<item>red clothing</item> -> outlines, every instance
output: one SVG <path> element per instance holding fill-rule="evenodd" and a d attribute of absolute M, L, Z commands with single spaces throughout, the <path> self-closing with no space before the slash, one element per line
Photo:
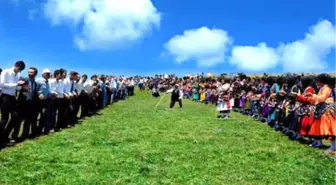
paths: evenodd
<path fill-rule="evenodd" d="M 297 96 L 297 100 L 302 103 L 303 103 L 302 107 L 306 113 L 301 119 L 298 126 L 298 133 L 303 136 L 308 136 L 313 122 L 314 121 L 314 117 L 312 112 L 310 112 L 309 107 L 309 102 L 306 96 L 306 94 L 315 94 L 315 92 L 313 88 L 311 87 L 307 87 L 302 95 Z"/>

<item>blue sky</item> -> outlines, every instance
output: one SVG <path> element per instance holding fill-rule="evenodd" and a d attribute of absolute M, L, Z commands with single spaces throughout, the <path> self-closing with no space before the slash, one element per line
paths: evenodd
<path fill-rule="evenodd" d="M 96 73 L 133 75 L 137 74 L 176 73 L 180 75 L 199 72 L 206 72 L 218 73 L 242 71 L 248 73 L 258 73 L 262 72 L 277 73 L 292 71 L 300 72 L 305 71 L 317 72 L 324 71 L 335 71 L 335 4 L 333 0 L 320 1 L 316 0 L 272 0 L 237 0 L 233 1 L 213 0 L 200 0 L 196 1 L 186 0 L 142 0 L 136 3 L 120 4 L 119 0 L 112 0 L 110 6 L 120 7 L 119 12 L 110 14 L 100 6 L 93 6 L 89 9 L 78 10 L 77 6 L 64 4 L 60 5 L 55 0 L 1 0 L 0 6 L 0 68 L 8 68 L 17 60 L 21 59 L 25 60 L 28 66 L 34 66 L 40 69 L 49 68 L 53 70 L 61 67 L 89 74 Z M 100 19 L 88 19 L 85 15 L 89 12 L 105 12 L 100 14 L 105 19 L 105 14 L 111 17 L 106 24 L 101 23 Z M 86 44 L 80 45 L 75 39 L 78 38 Z M 82 0 L 83 4 L 91 0 Z M 265 46 L 258 45 L 265 42 Z M 68 0 L 62 1 L 67 4 Z"/>

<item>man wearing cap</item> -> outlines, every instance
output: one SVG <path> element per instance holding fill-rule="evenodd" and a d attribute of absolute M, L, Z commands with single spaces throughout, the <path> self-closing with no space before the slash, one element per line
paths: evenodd
<path fill-rule="evenodd" d="M 42 130 L 46 135 L 49 134 L 50 130 L 54 129 L 53 127 L 55 123 L 54 124 L 55 120 L 52 118 L 55 118 L 56 108 L 56 101 L 54 97 L 52 97 L 52 94 L 50 90 L 50 86 L 49 82 L 51 74 L 50 70 L 48 69 L 44 69 L 42 73 L 42 78 L 38 78 L 36 81 L 39 87 L 38 91 L 39 105 L 40 119 L 38 129 L 38 134 L 42 134 Z"/>

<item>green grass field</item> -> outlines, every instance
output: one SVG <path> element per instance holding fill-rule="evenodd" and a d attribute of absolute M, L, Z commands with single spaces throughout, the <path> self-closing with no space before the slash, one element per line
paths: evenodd
<path fill-rule="evenodd" d="M 312 185 L 335 184 L 335 159 L 327 156 L 324 152 L 290 141 L 280 133 L 273 131 L 265 125 L 238 114 L 233 114 L 231 120 L 216 120 L 217 113 L 214 106 L 198 104 L 185 100 L 183 109 L 168 110 L 170 96 L 166 95 L 158 107 L 154 110 L 155 106 L 159 100 L 152 97 L 150 92 L 142 93 L 138 92 L 135 96 L 126 101 L 122 101 L 109 107 L 102 111 L 102 115 L 89 118 L 74 128 L 22 143 L 0 152 L 0 185 L 16 185 L 26 184 L 39 185 L 55 184 L 74 185 L 121 184 L 244 184 L 268 185 L 293 184 Z"/>

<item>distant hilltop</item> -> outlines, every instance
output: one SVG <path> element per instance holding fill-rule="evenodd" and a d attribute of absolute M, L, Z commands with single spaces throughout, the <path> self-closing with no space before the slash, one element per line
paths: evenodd
<path fill-rule="evenodd" d="M 320 73 L 294 73 L 292 74 L 296 74 L 300 75 L 303 74 L 305 76 L 311 75 L 312 76 L 317 76 L 318 74 L 322 74 Z M 255 77 L 261 77 L 265 75 L 263 74 L 249 74 L 246 76 Z M 277 76 L 285 74 L 289 74 L 287 73 L 279 73 L 277 74 L 267 74 L 267 76 Z M 333 77 L 336 77 L 336 73 L 326 73 Z"/>

